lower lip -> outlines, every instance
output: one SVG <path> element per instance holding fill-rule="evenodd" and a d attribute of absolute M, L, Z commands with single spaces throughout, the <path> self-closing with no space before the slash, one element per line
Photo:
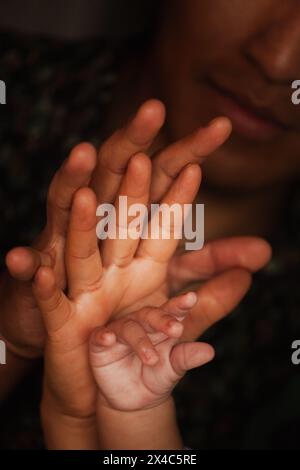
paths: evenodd
<path fill-rule="evenodd" d="M 232 123 L 234 132 L 241 136 L 250 140 L 261 141 L 269 141 L 279 136 L 284 130 L 282 126 L 259 116 L 239 103 L 233 98 L 232 98 L 213 86 L 212 88 L 215 93 L 216 99 L 217 111 L 230 119 Z"/>

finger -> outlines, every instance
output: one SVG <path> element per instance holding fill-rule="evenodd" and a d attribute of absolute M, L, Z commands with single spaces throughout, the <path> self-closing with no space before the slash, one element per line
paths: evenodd
<path fill-rule="evenodd" d="M 158 362 L 159 358 L 158 354 L 155 349 L 155 348 L 150 340 L 146 331 L 142 325 L 136 321 L 131 319 L 125 319 L 122 321 L 118 321 L 111 325 L 111 328 L 117 336 L 117 340 L 129 345 L 132 350 L 140 359 L 144 364 L 150 366 L 154 365 Z"/>
<path fill-rule="evenodd" d="M 113 264 L 121 267 L 126 266 L 131 262 L 134 256 L 140 240 L 139 231 L 139 227 L 133 225 L 135 219 L 137 222 L 144 217 L 139 217 L 139 212 L 132 214 L 132 217 L 130 211 L 134 209 L 134 204 L 141 204 L 146 210 L 149 198 L 149 194 L 151 177 L 151 161 L 145 154 L 139 153 L 130 160 L 126 174 L 121 184 L 120 192 L 118 194 L 115 205 L 116 209 L 115 213 L 116 219 L 116 239 L 109 238 L 105 240 L 101 248 L 102 253 L 103 263 L 106 266 Z M 125 220 L 120 222 L 122 213 L 122 217 L 125 210 Z M 144 224 L 140 224 L 140 235 Z M 120 204 L 126 205 L 126 207 L 120 207 Z"/>
<path fill-rule="evenodd" d="M 153 175 L 151 189 L 151 201 L 155 202 L 160 200 L 166 192 L 180 172 L 188 163 L 196 163 L 201 164 L 209 154 L 213 152 L 226 141 L 230 134 L 232 129 L 230 121 L 226 117 L 221 117 L 213 120 L 207 127 L 199 129 L 195 132 L 179 141 L 169 146 L 158 154 L 153 160 Z"/>
<path fill-rule="evenodd" d="M 172 350 L 170 356 L 170 363 L 173 369 L 178 376 L 181 377 L 189 370 L 202 366 L 213 360 L 215 353 L 213 348 L 209 344 L 203 343 L 194 342 L 192 343 L 181 343 L 175 346 Z"/>
<path fill-rule="evenodd" d="M 88 143 L 81 143 L 72 150 L 70 155 L 55 175 L 52 181 L 48 192 L 47 203 L 47 229 L 52 234 L 65 234 L 67 230 L 67 225 L 73 197 L 76 191 L 80 188 L 88 185 L 90 181 L 92 173 L 96 165 L 96 152 L 93 146 Z"/>
<path fill-rule="evenodd" d="M 166 302 L 159 308 L 144 308 L 135 313 L 136 318 L 140 321 L 148 333 L 152 333 L 151 338 L 152 343 L 156 344 L 164 338 L 160 334 L 153 336 L 153 333 L 161 333 L 170 338 L 180 338 L 183 332 L 183 325 L 181 323 L 190 310 L 197 302 L 197 296 L 193 291 L 188 293 L 185 293 Z"/>
<path fill-rule="evenodd" d="M 117 193 L 128 163 L 131 157 L 137 153 L 144 152 L 148 150 L 163 124 L 165 119 L 165 109 L 163 104 L 157 100 L 149 100 L 142 105 L 134 117 L 125 128 L 118 131 L 101 146 L 99 153 L 97 167 L 92 180 L 92 186 L 97 196 L 98 204 L 105 203 L 112 203 Z"/>
<path fill-rule="evenodd" d="M 145 328 L 149 327 L 153 331 L 165 333 L 164 334 L 169 337 L 178 338 L 182 335 L 183 330 L 183 326 L 180 322 L 183 320 L 190 310 L 197 302 L 197 295 L 193 292 L 189 292 L 173 298 L 169 300 L 159 308 L 146 308 L 141 310 L 138 314 L 139 320 L 143 321 Z"/>
<path fill-rule="evenodd" d="M 107 327 L 100 327 L 95 329 L 90 336 L 89 343 L 89 355 L 91 367 L 95 369 L 103 367 L 118 361 L 125 357 L 131 353 L 130 347 L 119 342 L 118 341 L 116 335 L 109 326 Z M 95 375 L 96 381 L 97 379 L 97 375 Z"/>
<path fill-rule="evenodd" d="M 271 247 L 265 240 L 253 237 L 236 237 L 226 239 L 213 241 L 206 244 L 202 250 L 184 253 L 173 257 L 170 262 L 169 267 L 170 291 L 177 292 L 193 281 L 210 279 L 209 278 L 234 267 L 247 269 L 251 272 L 256 272 L 268 263 L 271 257 Z"/>
<path fill-rule="evenodd" d="M 18 247 L 9 251 L 6 256 L 6 265 L 12 277 L 18 280 L 23 281 L 30 281 L 33 277 L 40 266 L 45 266 L 52 267 L 52 260 L 50 255 L 28 247 Z"/>
<path fill-rule="evenodd" d="M 101 327 L 94 330 L 91 336 L 90 341 L 91 346 L 94 352 L 98 352 L 103 348 L 108 348 L 112 346 L 116 343 L 116 336 L 114 332 L 107 327 Z"/>
<path fill-rule="evenodd" d="M 198 300 L 196 304 L 191 310 L 184 322 L 185 326 L 183 338 L 189 340 L 194 340 L 201 336 L 206 330 L 230 313 L 238 304 L 247 293 L 251 284 L 251 274 L 247 271 L 243 269 L 232 269 L 215 277 L 201 286 L 197 293 Z"/>
<path fill-rule="evenodd" d="M 191 164 L 184 168 L 169 190 L 167 194 L 162 201 L 161 205 L 164 209 L 164 213 L 165 217 L 161 217 L 160 211 L 155 213 L 148 225 L 148 235 L 147 239 L 142 240 L 137 253 L 139 257 L 149 258 L 162 263 L 168 261 L 174 253 L 178 245 L 181 234 L 185 213 L 185 205 L 193 202 L 199 190 L 201 179 L 201 171 L 199 166 L 195 164 Z M 158 226 L 158 236 L 153 236 L 152 232 Z"/>
<path fill-rule="evenodd" d="M 68 300 L 65 296 L 62 290 L 57 287 L 54 274 L 51 268 L 45 267 L 41 267 L 36 273 L 33 284 L 33 292 L 38 306 L 42 314 L 46 329 L 49 335 L 57 331 L 68 321 L 71 311 Z"/>
<path fill-rule="evenodd" d="M 151 333 L 151 340 L 153 344 L 160 340 L 165 339 L 166 336 L 172 338 L 178 338 L 182 335 L 183 329 L 183 325 L 175 318 L 171 315 L 165 313 L 165 311 L 161 308 L 148 308 L 143 310 L 136 315 L 143 326 L 147 332 L 147 333 Z M 157 335 L 156 333 L 163 333 L 163 335 Z M 156 336 L 153 336 L 154 332 Z M 155 338 L 155 341 L 152 339 Z"/>
<path fill-rule="evenodd" d="M 96 200 L 95 195 L 91 189 L 87 188 L 82 188 L 75 194 L 72 207 L 66 245 L 66 256 L 65 256 L 68 279 L 69 294 L 72 297 L 83 291 L 91 290 L 97 286 L 101 279 L 102 273 L 102 268 L 96 233 Z"/>
<path fill-rule="evenodd" d="M 166 312 L 175 317 L 179 319 L 183 319 L 185 317 L 192 307 L 194 307 L 197 302 L 197 294 L 194 292 L 189 292 L 181 295 L 177 297 L 174 297 L 167 301 L 161 308 Z"/>

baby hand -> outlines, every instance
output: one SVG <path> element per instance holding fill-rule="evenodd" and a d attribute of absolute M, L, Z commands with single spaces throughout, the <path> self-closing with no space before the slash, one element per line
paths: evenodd
<path fill-rule="evenodd" d="M 105 327 L 98 328 L 92 334 L 90 340 L 90 360 L 95 380 L 99 388 L 98 399 L 102 405 L 121 411 L 134 411 L 152 408 L 167 400 L 176 384 L 188 370 L 198 367 L 212 360 L 214 356 L 214 350 L 210 345 L 197 342 L 180 343 L 180 338 L 183 333 L 184 327 L 182 322 L 197 301 L 196 293 L 191 292 L 169 300 L 159 308 L 145 308 L 110 323 Z"/>

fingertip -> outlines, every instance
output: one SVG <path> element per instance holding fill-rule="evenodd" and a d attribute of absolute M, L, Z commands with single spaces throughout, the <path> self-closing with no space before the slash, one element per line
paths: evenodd
<path fill-rule="evenodd" d="M 200 343 L 201 345 L 201 350 L 199 351 L 199 355 L 201 360 L 201 364 L 207 364 L 212 361 L 215 357 L 216 353 L 215 349 L 209 344 L 205 343 Z"/>
<path fill-rule="evenodd" d="M 215 357 L 215 353 L 216 355 L 215 349 L 210 344 L 206 343 L 202 343 L 203 349 L 202 353 L 206 362 L 211 362 Z"/>
<path fill-rule="evenodd" d="M 74 195 L 74 197 L 73 201 L 78 205 L 86 206 L 90 204 L 92 202 L 96 201 L 96 196 L 94 192 L 91 188 L 87 187 L 83 187 L 78 189 Z"/>
<path fill-rule="evenodd" d="M 189 180 L 191 185 L 196 181 L 194 180 L 198 180 L 199 184 L 200 184 L 202 176 L 202 172 L 200 167 L 199 164 L 195 163 L 189 163 L 189 164 L 185 166 L 181 174 L 184 178 L 186 182 L 186 184 L 189 184 Z"/>
<path fill-rule="evenodd" d="M 214 359 L 215 355 L 215 351 L 213 347 L 209 344 L 196 342 L 197 343 L 193 343 L 193 347 L 191 350 L 192 355 L 191 360 L 191 364 L 190 364 L 192 368 L 196 367 L 200 367 L 210 362 Z"/>
<path fill-rule="evenodd" d="M 94 335 L 92 336 L 94 345 L 97 346 L 103 346 L 108 347 L 113 345 L 116 341 L 116 337 L 114 333 L 105 329 L 101 329 L 97 331 L 96 331 Z"/>
<path fill-rule="evenodd" d="M 129 164 L 130 169 L 133 173 L 136 178 L 140 178 L 145 179 L 145 175 L 148 178 L 149 175 L 151 175 L 151 167 L 152 167 L 150 158 L 144 153 L 143 152 L 139 152 L 130 159 Z"/>
<path fill-rule="evenodd" d="M 72 210 L 76 212 L 76 217 L 81 220 L 85 221 L 88 215 L 92 215 L 96 217 L 96 211 L 97 201 L 96 196 L 94 192 L 91 188 L 85 187 L 81 187 L 83 188 L 78 189 L 74 195 L 73 199 Z"/>
<path fill-rule="evenodd" d="M 126 190 L 131 192 L 134 191 L 136 197 L 140 197 L 146 194 L 150 189 L 152 166 L 150 158 L 146 154 L 142 153 L 138 153 L 130 159 L 126 175 L 126 180 L 125 184 Z"/>
<path fill-rule="evenodd" d="M 184 328 L 183 324 L 180 322 L 175 320 L 171 320 L 168 324 L 167 329 L 168 336 L 174 338 L 180 338 L 183 332 Z"/>
<path fill-rule="evenodd" d="M 55 286 L 55 277 L 53 271 L 50 267 L 45 267 L 43 266 L 38 269 L 34 277 L 34 285 L 38 288 L 43 289 L 47 288 L 47 289 L 51 288 Z"/>
<path fill-rule="evenodd" d="M 8 252 L 6 256 L 5 262 L 8 270 L 11 275 L 15 278 L 21 281 L 31 281 L 36 271 L 41 264 L 42 260 L 40 256 L 32 249 L 28 247 L 17 247 Z M 43 262 L 46 264 L 52 262 L 48 259 L 46 253 L 43 256 Z"/>
<path fill-rule="evenodd" d="M 66 162 L 66 168 L 70 171 L 76 171 L 83 172 L 81 171 L 89 172 L 93 171 L 97 163 L 97 153 L 95 147 L 91 143 L 83 142 L 78 144 L 72 149 L 70 154 Z"/>
<path fill-rule="evenodd" d="M 139 108 L 133 119 L 127 128 L 128 133 L 129 131 L 130 140 L 136 145 L 144 147 L 148 147 L 152 142 L 163 125 L 165 120 L 165 108 L 162 102 L 156 99 L 152 99 L 143 103 Z"/>
<path fill-rule="evenodd" d="M 24 247 L 18 247 L 12 249 L 6 254 L 5 261 L 7 267 L 9 271 L 12 275 L 17 275 L 31 270 L 34 264 L 34 261 L 32 256 L 28 249 Z"/>
<path fill-rule="evenodd" d="M 182 307 L 185 308 L 189 309 L 193 307 L 197 302 L 198 298 L 196 293 L 192 291 L 185 294 L 184 295 L 182 299 L 183 300 L 183 304 Z"/>
<path fill-rule="evenodd" d="M 262 268 L 270 262 L 272 258 L 272 248 L 271 246 L 266 240 L 257 238 L 253 246 L 254 255 L 253 258 L 254 263 L 253 266 L 253 271 L 256 271 Z"/>
<path fill-rule="evenodd" d="M 159 360 L 159 357 L 157 353 L 153 347 L 153 349 L 147 348 L 146 350 L 146 348 L 142 350 L 141 358 L 143 363 L 146 365 L 151 366 L 153 366 L 157 364 Z"/>
<path fill-rule="evenodd" d="M 166 116 L 166 111 L 165 106 L 160 100 L 156 99 L 150 99 L 148 100 L 142 104 L 138 111 L 137 115 L 145 120 L 150 123 L 154 123 L 158 126 L 162 126 L 165 120 Z"/>
<path fill-rule="evenodd" d="M 214 119 L 209 123 L 208 127 L 209 127 L 216 132 L 222 133 L 226 138 L 231 134 L 232 130 L 232 124 L 229 118 L 225 117 L 226 116 L 222 116 Z"/>

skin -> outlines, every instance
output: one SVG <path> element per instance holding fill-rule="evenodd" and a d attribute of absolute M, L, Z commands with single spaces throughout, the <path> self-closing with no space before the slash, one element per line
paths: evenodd
<path fill-rule="evenodd" d="M 164 106 L 158 101 L 150 100 L 141 107 L 127 125 L 116 132 L 104 143 L 97 154 L 91 145 L 84 143 L 77 146 L 55 176 L 50 187 L 47 200 L 47 225 L 33 248 L 16 248 L 7 254 L 7 264 L 10 275 L 3 273 L 1 285 L 3 304 L 0 319 L 0 331 L 7 343 L 12 356 L 30 359 L 41 356 L 45 343 L 45 330 L 32 291 L 31 281 L 39 266 L 51 266 L 54 271 L 57 285 L 62 288 L 66 286 L 64 256 L 64 250 L 72 200 L 75 192 L 92 180 L 92 185 L 97 189 L 98 203 L 114 199 L 127 164 L 133 154 L 150 147 L 165 119 Z M 216 298 L 219 291 L 226 297 L 222 305 L 215 301 L 215 311 L 211 313 L 211 324 L 228 313 L 245 294 L 249 286 L 250 280 L 249 272 L 255 271 L 264 265 L 270 257 L 270 249 L 266 243 L 257 239 L 237 239 L 222 241 L 208 245 L 203 256 L 201 252 L 193 253 L 194 263 L 188 262 L 189 270 L 193 264 L 194 280 L 203 277 L 200 261 L 202 257 L 210 264 L 210 276 L 218 275 L 209 291 Z M 156 155 L 152 165 L 153 173 L 150 190 L 151 198 L 157 200 L 165 193 L 181 169 L 190 162 L 200 162 L 229 136 L 230 128 L 227 120 L 219 119 L 205 129 L 201 128 L 177 143 L 166 147 Z M 170 284 L 178 289 L 184 286 L 183 278 L 185 270 L 184 259 L 175 257 L 176 270 L 169 266 Z M 192 334 L 202 331 L 202 319 L 201 325 Z M 237 288 L 231 288 L 233 279 Z M 233 268 L 242 268 L 243 273 Z M 15 362 L 16 358 L 11 356 L 11 361 Z M 212 303 L 208 297 L 207 304 Z"/>
<path fill-rule="evenodd" d="M 45 385 L 58 409 L 70 416 L 81 418 L 87 418 L 93 415 L 96 391 L 88 362 L 88 338 L 93 329 L 100 325 L 105 325 L 110 319 L 117 318 L 148 305 L 161 305 L 173 296 L 174 285 L 170 284 L 170 268 L 178 271 L 173 265 L 174 260 L 173 256 L 179 243 L 179 239 L 154 240 L 150 239 L 140 240 L 106 240 L 101 243 L 99 250 L 95 227 L 97 222 L 96 213 L 96 196 L 90 188 L 81 188 L 74 195 L 66 237 L 65 254 L 66 280 L 68 288 L 65 294 L 58 283 L 53 268 L 46 266 L 39 267 L 34 278 L 33 293 L 46 329 L 45 366 Z M 224 310 L 227 301 L 233 301 L 223 289 L 230 289 L 231 282 L 238 279 L 243 289 L 249 285 L 249 273 L 243 278 L 243 269 L 235 269 L 215 277 L 201 287 L 185 324 L 186 331 L 194 336 L 206 328 L 215 314 Z M 147 205 L 149 198 L 152 166 L 149 158 L 140 153 L 131 159 L 126 173 L 122 180 L 118 195 L 127 196 L 129 205 L 142 202 Z M 190 203 L 195 198 L 201 181 L 201 172 L 198 165 L 192 164 L 184 167 L 160 202 L 171 204 L 175 203 L 182 204 Z M 218 258 L 212 258 L 212 253 L 225 252 L 226 246 L 221 244 L 199 253 L 203 260 L 201 268 L 205 271 L 201 276 L 209 276 L 210 269 L 214 272 L 222 271 L 232 256 L 220 260 L 220 265 L 215 264 Z M 155 354 L 150 342 L 145 340 L 140 346 L 151 363 Z M 178 266 L 192 264 L 192 258 L 187 254 L 176 258 Z M 201 275 L 198 268 L 197 273 L 190 273 L 190 280 L 177 279 L 182 288 L 195 276 L 198 280 Z M 200 308 L 202 313 L 201 320 L 196 328 L 196 311 Z M 235 286 L 233 290 L 236 296 L 239 289 Z M 233 240 L 231 244 L 238 244 L 238 240 Z M 223 297 L 221 302 L 219 296 Z"/>
<path fill-rule="evenodd" d="M 130 113 L 141 102 L 151 96 L 157 96 L 165 103 L 167 111 L 167 121 L 153 147 L 153 151 L 175 141 L 220 115 L 229 115 L 219 102 L 219 96 L 207 81 L 214 79 L 218 84 L 250 101 L 257 111 L 270 113 L 285 126 L 276 135 L 263 138 L 245 136 L 239 132 L 240 123 L 233 122 L 233 133 L 226 143 L 216 151 L 203 164 L 204 181 L 199 196 L 199 201 L 206 204 L 206 219 L 205 236 L 206 240 L 235 235 L 257 235 L 268 237 L 276 228 L 280 215 L 284 209 L 291 184 L 299 178 L 300 116 L 300 106 L 292 105 L 292 81 L 299 77 L 299 54 L 300 16 L 298 0 L 264 0 L 257 2 L 238 0 L 231 2 L 224 0 L 204 1 L 190 0 L 186 2 L 166 0 L 160 7 L 158 27 L 155 37 L 148 50 L 133 63 L 131 71 L 125 70 L 116 93 L 116 100 L 111 109 L 109 129 Z"/>
<path fill-rule="evenodd" d="M 237 92 L 245 92 L 250 97 L 256 97 L 257 104 L 272 108 L 274 112 L 286 125 L 287 129 L 274 139 L 257 142 L 244 138 L 235 131 L 227 142 L 215 152 L 212 147 L 206 154 L 212 152 L 212 156 L 203 163 L 204 179 L 200 198 L 207 205 L 206 218 L 206 240 L 231 235 L 267 235 L 274 227 L 290 184 L 299 174 L 299 118 L 300 108 L 291 104 L 291 83 L 299 74 L 299 8 L 297 0 L 263 0 L 255 4 L 249 0 L 246 9 L 244 0 L 236 0 L 234 4 L 221 0 L 215 2 L 190 0 L 183 3 L 175 0 L 170 7 L 167 1 L 160 25 L 159 32 L 144 69 L 147 80 L 141 75 L 140 83 L 134 83 L 140 93 L 125 93 L 133 103 L 142 96 L 156 95 L 162 98 L 166 105 L 168 113 L 167 123 L 160 135 L 160 145 L 164 146 L 189 134 L 178 146 L 178 150 L 165 158 L 165 171 L 156 168 L 153 174 L 160 173 L 162 179 L 168 180 L 168 167 L 173 160 L 181 167 L 184 161 L 178 156 L 184 154 L 185 162 L 200 160 L 199 150 L 201 146 L 198 132 L 188 134 L 219 115 L 215 95 L 207 85 L 205 77 L 209 76 Z M 132 153 L 149 149 L 158 131 L 162 128 L 165 112 L 163 107 L 153 103 L 136 118 L 134 123 L 111 139 L 99 154 L 97 172 L 93 178 L 95 189 L 109 199 L 117 187 L 120 175 Z M 20 252 L 8 256 L 8 266 L 14 277 L 31 279 L 34 271 L 31 267 L 40 261 Z M 32 304 L 23 287 L 15 285 L 10 280 L 3 283 L 5 292 L 10 292 L 7 310 L 23 311 L 23 304 Z M 53 226 L 49 237 L 42 237 L 42 245 L 47 253 L 57 242 L 56 230 Z M 25 355 L 39 355 L 44 344 L 39 332 L 34 342 L 38 347 L 38 353 L 27 350 Z M 16 302 L 22 306 L 14 306 L 15 289 L 24 293 Z M 120 99 L 119 110 L 128 109 Z M 152 196 L 155 201 L 156 186 L 160 184 L 155 182 Z M 7 329 L 5 321 L 2 329 L 4 336 Z M 219 141 L 226 140 L 224 134 Z M 11 339 L 7 332 L 7 342 Z M 209 43 L 209 48 L 202 46 Z"/>
<path fill-rule="evenodd" d="M 192 292 L 169 300 L 159 308 L 143 308 L 105 326 L 96 328 L 91 335 L 89 343 L 89 354 L 92 373 L 97 386 L 97 422 L 89 416 L 81 417 L 66 413 L 66 406 L 60 409 L 55 398 L 65 396 L 69 406 L 79 396 L 84 403 L 87 399 L 87 393 L 80 386 L 85 369 L 72 378 L 71 368 L 75 371 L 74 365 L 79 358 L 74 351 L 72 360 L 62 353 L 58 363 L 54 360 L 57 355 L 57 348 L 51 348 L 51 338 L 46 353 L 46 371 L 43 397 L 41 409 L 46 442 L 49 449 L 134 449 L 183 449 L 176 421 L 175 409 L 171 395 L 173 388 L 189 369 L 201 366 L 213 359 L 214 353 L 212 346 L 202 343 L 188 343 L 180 342 L 184 327 L 182 322 L 197 300 L 197 296 Z M 61 315 L 60 309 L 51 311 L 54 316 Z M 157 429 L 157 416 L 160 416 L 160 429 Z M 100 321 L 101 310 L 99 310 L 98 321 Z"/>
<path fill-rule="evenodd" d="M 146 62 L 145 74 L 136 85 L 137 94 L 125 93 L 134 105 L 153 95 L 160 97 L 167 106 L 168 118 L 164 126 L 165 110 L 160 102 L 152 101 L 136 114 L 132 121 L 106 141 L 97 155 L 92 147 L 85 147 L 83 152 L 88 158 L 78 158 L 78 147 L 69 167 L 60 172 L 48 197 L 48 225 L 33 250 L 19 249 L 11 252 L 6 260 L 13 279 L 5 275 L 2 285 L 5 304 L 0 321 L 0 331 L 8 342 L 10 353 L 29 358 L 40 356 L 45 348 L 46 333 L 41 320 L 40 311 L 33 298 L 30 282 L 40 266 L 53 273 L 52 282 L 60 289 L 67 285 L 63 253 L 66 244 L 72 201 L 77 190 L 89 184 L 95 189 L 98 202 L 113 200 L 132 156 L 140 152 L 155 152 L 149 198 L 154 201 L 160 200 L 184 166 L 190 163 L 202 163 L 205 183 L 200 192 L 201 202 L 208 202 L 206 240 L 212 240 L 222 236 L 270 233 L 290 184 L 299 176 L 299 108 L 291 105 L 290 82 L 299 76 L 299 7 L 296 0 L 264 0 L 255 4 L 249 0 L 237 0 L 233 3 L 221 0 L 215 2 L 190 0 L 183 2 L 174 0 L 171 11 L 167 2 L 156 40 Z M 268 245 L 259 239 L 239 238 L 210 242 L 205 251 L 193 255 L 179 254 L 171 260 L 165 273 L 170 295 L 183 289 L 191 282 L 207 280 L 197 291 L 198 302 L 192 309 L 186 324 L 185 334 L 188 339 L 195 338 L 233 309 L 245 294 L 250 285 L 251 274 L 268 262 L 270 251 Z M 238 92 L 246 92 L 251 97 L 260 100 L 258 104 L 272 108 L 277 117 L 283 120 L 286 129 L 274 138 L 260 140 L 245 138 L 234 127 L 232 137 L 221 147 L 230 134 L 230 125 L 225 118 L 203 130 L 205 124 L 220 115 L 214 92 L 207 85 L 207 74 Z M 114 251 L 108 250 L 103 260 L 109 264 L 111 254 L 118 257 Z M 133 110 L 120 100 L 119 109 Z M 85 339 L 92 322 L 90 326 L 83 328 Z M 136 303 L 135 308 L 143 307 Z"/>
<path fill-rule="evenodd" d="M 145 308 L 121 319 L 110 323 L 105 327 L 96 329 L 92 334 L 90 340 L 90 362 L 98 388 L 97 397 L 97 417 L 100 449 L 182 449 L 183 446 L 177 425 L 171 393 L 177 383 L 189 369 L 201 366 L 213 359 L 214 351 L 212 347 L 206 344 L 197 342 L 191 343 L 180 342 L 184 327 L 182 323 L 191 308 L 197 301 L 196 295 L 192 292 L 170 300 L 159 308 Z M 143 353 L 141 344 L 150 340 L 153 345 L 155 354 L 150 363 Z M 156 427 L 159 416 L 160 427 Z"/>
<path fill-rule="evenodd" d="M 170 138 L 176 140 L 197 127 L 204 124 L 218 115 L 216 97 L 206 81 L 206 77 L 212 77 L 219 83 L 237 93 L 243 93 L 253 100 L 256 105 L 270 107 L 288 128 L 275 138 L 260 142 L 242 137 L 234 129 L 231 138 L 204 164 L 205 183 L 219 189 L 241 192 L 259 190 L 278 183 L 288 183 L 299 176 L 300 164 L 300 107 L 291 103 L 291 82 L 300 76 L 300 13 L 298 0 L 262 0 L 256 3 L 249 0 L 236 0 L 229 2 L 225 0 L 204 1 L 188 0 L 183 3 L 179 0 L 167 3 L 153 51 L 153 58 L 155 62 L 154 75 L 158 82 L 157 90 L 166 104 L 168 112 L 168 123 L 167 128 Z"/>
<path fill-rule="evenodd" d="M 106 406 L 119 411 L 139 411 L 156 407 L 168 399 L 174 387 L 188 370 L 203 365 L 214 357 L 213 349 L 207 344 L 195 342 L 191 343 L 179 342 L 183 332 L 182 320 L 187 316 L 189 310 L 197 301 L 196 295 L 191 292 L 168 301 L 159 308 L 145 308 L 116 321 L 111 322 L 105 327 L 99 328 L 94 331 L 90 340 L 90 361 L 98 388 L 98 400 L 100 406 Z M 150 341 L 153 346 L 151 358 L 146 356 L 142 347 Z M 122 389 L 123 393 L 118 393 Z"/>
<path fill-rule="evenodd" d="M 37 357 L 42 353 L 45 337 L 45 332 L 33 296 L 30 282 L 39 266 L 53 266 L 58 286 L 65 287 L 64 249 L 72 199 L 76 191 L 90 183 L 95 190 L 98 204 L 102 202 L 113 202 L 129 160 L 135 153 L 147 150 L 152 143 L 163 123 L 165 118 L 164 106 L 158 101 L 150 100 L 139 108 L 134 117 L 127 125 L 116 132 L 102 145 L 97 156 L 95 149 L 89 144 L 83 143 L 74 148 L 69 157 L 56 174 L 50 186 L 47 199 L 47 225 L 31 249 L 17 248 L 9 252 L 6 259 L 8 269 L 11 276 L 2 275 L 1 288 L 4 306 L 0 320 L 0 330 L 12 352 L 16 352 L 19 356 L 31 358 Z M 202 160 L 228 137 L 231 125 L 223 119 L 214 123 L 208 128 L 198 132 L 189 139 L 185 139 L 181 146 L 185 151 L 172 169 L 172 177 L 166 178 L 165 174 L 169 174 L 168 165 L 174 151 L 172 147 L 164 149 L 163 153 L 157 155 L 157 162 L 152 167 L 159 167 L 158 174 L 152 180 L 154 187 L 151 191 L 156 200 L 162 196 L 183 167 L 191 161 Z M 197 153 L 193 150 L 197 141 Z M 10 315 L 12 311 L 16 312 L 14 316 Z"/>

